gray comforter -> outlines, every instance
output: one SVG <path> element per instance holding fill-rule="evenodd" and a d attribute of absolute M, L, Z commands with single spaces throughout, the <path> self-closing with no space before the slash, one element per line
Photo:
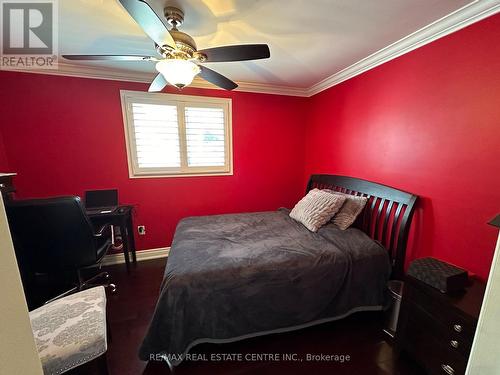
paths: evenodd
<path fill-rule="evenodd" d="M 384 288 L 390 274 L 390 264 L 386 250 L 356 228 L 341 231 L 331 223 L 314 234 L 288 216 L 289 210 L 281 209 L 275 212 L 236 214 L 185 218 L 177 226 L 155 312 L 139 353 L 140 359 L 149 360 L 152 355 L 165 354 L 173 365 L 178 364 L 191 347 L 202 342 L 227 342 L 272 332 L 285 331 L 339 318 L 355 311 L 381 309 L 384 302 Z"/>

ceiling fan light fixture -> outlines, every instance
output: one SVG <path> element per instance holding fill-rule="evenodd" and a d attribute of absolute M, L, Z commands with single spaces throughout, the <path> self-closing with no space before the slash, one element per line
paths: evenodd
<path fill-rule="evenodd" d="M 265 44 L 242 44 L 208 48 L 198 51 L 195 40 L 188 34 L 177 29 L 184 22 L 184 12 L 179 8 L 168 6 L 164 9 L 165 22 L 162 16 L 156 13 L 147 0 L 118 0 L 125 9 L 153 42 L 159 57 L 139 55 L 62 55 L 66 59 L 70 60 L 107 61 L 131 61 L 156 62 L 156 69 L 159 73 L 155 77 L 148 89 L 151 93 L 161 91 L 170 83 L 180 89 L 192 83 L 195 76 L 199 74 L 201 78 L 219 87 L 229 91 L 239 87 L 236 83 L 219 73 L 206 67 L 201 63 L 243 61 L 263 59 L 270 57 L 269 47 Z"/>
<path fill-rule="evenodd" d="M 187 60 L 177 59 L 168 59 L 160 61 L 156 64 L 156 70 L 161 73 L 168 82 L 173 85 L 180 89 L 191 84 L 195 76 L 201 72 L 199 66 L 192 62 Z"/>

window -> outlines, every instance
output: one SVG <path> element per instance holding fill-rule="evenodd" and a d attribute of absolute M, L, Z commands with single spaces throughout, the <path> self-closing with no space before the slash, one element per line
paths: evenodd
<path fill-rule="evenodd" d="M 130 177 L 184 176 L 203 175 L 232 175 L 231 124 L 231 99 L 152 93 L 121 91 L 121 96 L 126 138 Z"/>

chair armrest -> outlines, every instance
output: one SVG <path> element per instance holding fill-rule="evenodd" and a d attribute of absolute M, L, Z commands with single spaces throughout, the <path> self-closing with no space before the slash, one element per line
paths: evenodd
<path fill-rule="evenodd" d="M 94 233 L 94 237 L 97 238 L 103 237 L 109 229 L 109 237 L 111 237 L 112 233 L 112 225 L 108 223 L 108 224 L 103 225 L 99 230 Z"/>

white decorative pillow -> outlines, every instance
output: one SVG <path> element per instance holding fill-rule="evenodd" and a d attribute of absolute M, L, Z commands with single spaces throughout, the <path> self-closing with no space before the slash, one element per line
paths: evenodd
<path fill-rule="evenodd" d="M 343 205 L 335 215 L 331 221 L 336 225 L 342 230 L 349 228 L 355 221 L 358 216 L 362 211 L 366 204 L 368 199 L 365 197 L 356 196 L 352 195 L 325 189 L 324 191 L 332 193 L 334 195 L 342 196 L 346 198 L 346 199 Z"/>
<path fill-rule="evenodd" d="M 319 228 L 328 222 L 344 203 L 346 197 L 317 189 L 314 189 L 309 191 L 307 195 L 300 200 L 295 206 L 290 213 L 290 217 L 300 222 L 308 229 L 313 232 L 317 232 Z"/>

